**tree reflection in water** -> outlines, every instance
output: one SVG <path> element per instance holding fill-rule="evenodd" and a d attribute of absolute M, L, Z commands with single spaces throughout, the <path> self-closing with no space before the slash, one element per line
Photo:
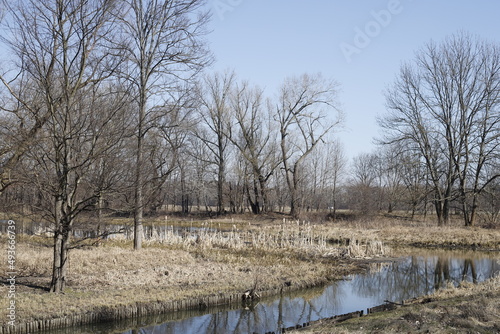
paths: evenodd
<path fill-rule="evenodd" d="M 360 295 L 367 296 L 383 296 L 386 300 L 399 301 L 432 293 L 434 290 L 445 287 L 449 284 L 457 286 L 460 282 L 465 281 L 476 283 L 492 277 L 500 271 L 500 266 L 496 258 L 488 257 L 471 257 L 472 253 L 469 257 L 441 254 L 434 256 L 411 256 L 402 261 L 392 263 L 386 268 L 379 273 L 364 275 L 356 278 L 354 290 Z M 382 302 L 385 299 L 378 299 Z"/>
<path fill-rule="evenodd" d="M 496 259 L 477 255 L 460 256 L 456 254 L 443 253 L 435 256 L 411 256 L 399 261 L 383 264 L 375 264 L 367 274 L 354 276 L 347 280 L 338 282 L 321 289 L 314 289 L 282 296 L 272 301 L 263 301 L 251 309 L 221 312 L 172 323 L 163 324 L 161 329 L 156 326 L 143 333 L 159 333 L 263 333 L 272 331 L 279 332 L 280 328 L 288 327 L 336 315 L 355 311 L 382 304 L 385 300 L 398 301 L 428 294 L 449 284 L 457 285 L 462 281 L 478 282 L 491 277 L 500 272 L 500 264 Z"/>
<path fill-rule="evenodd" d="M 387 300 L 398 302 L 407 299 L 428 294 L 449 284 L 457 285 L 462 281 L 479 282 L 497 275 L 500 271 L 500 261 L 487 254 L 470 253 L 466 254 L 442 252 L 429 255 L 409 256 L 399 261 L 383 264 L 374 264 L 370 271 L 363 275 L 356 275 L 325 287 L 287 293 L 277 298 L 267 298 L 250 308 L 237 309 L 231 308 L 206 310 L 206 315 L 201 311 L 191 311 L 172 313 L 151 317 L 107 324 L 105 328 L 95 325 L 69 331 L 59 331 L 52 333 L 87 333 L 91 332 L 132 334 L 183 333 L 259 333 L 274 332 L 279 333 L 280 329 L 321 319 L 368 308 L 382 304 Z M 137 328 L 128 331 L 124 328 Z M 152 324 L 147 326 L 136 324 Z"/>

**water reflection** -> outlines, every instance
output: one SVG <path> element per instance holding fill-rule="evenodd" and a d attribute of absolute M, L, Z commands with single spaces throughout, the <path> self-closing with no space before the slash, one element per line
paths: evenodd
<path fill-rule="evenodd" d="M 379 296 L 377 300 L 381 303 L 385 300 L 398 301 L 432 293 L 435 290 L 451 284 L 457 286 L 460 282 L 465 281 L 476 283 L 492 277 L 499 273 L 500 269 L 499 261 L 492 257 L 471 258 L 454 255 L 439 255 L 435 256 L 410 256 L 401 261 L 392 263 L 378 273 L 369 273 L 365 275 L 356 276 L 353 280 L 353 292 L 365 296 Z"/>
<path fill-rule="evenodd" d="M 72 237 L 78 239 L 102 237 L 104 239 L 133 240 L 133 225 L 111 224 L 106 224 L 86 223 L 80 222 L 71 230 Z M 152 240 L 162 242 L 173 236 L 181 236 L 187 238 L 194 238 L 199 234 L 203 232 L 215 232 L 220 230 L 212 227 L 183 226 L 165 225 L 143 225 L 144 240 Z M 36 222 L 30 221 L 26 222 L 21 220 L 16 222 L 16 229 L 19 234 L 45 236 L 52 236 L 54 229 L 53 224 L 46 222 Z M 8 220 L 0 220 L 0 234 L 7 234 Z"/>
<path fill-rule="evenodd" d="M 341 314 L 362 310 L 382 304 L 387 300 L 397 302 L 430 293 L 449 284 L 457 285 L 462 281 L 479 282 L 499 274 L 500 270 L 500 261 L 488 254 L 443 252 L 432 255 L 408 256 L 399 261 L 388 263 L 375 263 L 366 274 L 353 276 L 325 287 L 283 294 L 279 297 L 264 299 L 252 308 L 241 309 L 236 306 L 210 309 L 205 311 L 190 311 L 170 313 L 159 316 L 143 318 L 94 326 L 69 329 L 51 333 L 121 333 L 125 334 L 190 333 L 259 333 L 274 332 L 279 333 L 281 329 Z"/>
<path fill-rule="evenodd" d="M 153 326 L 142 328 L 143 333 L 264 333 L 272 331 L 278 333 L 281 329 L 317 320 L 335 315 L 361 310 L 378 305 L 383 304 L 385 300 L 400 301 L 430 293 L 449 284 L 457 285 L 462 281 L 478 282 L 494 276 L 500 272 L 500 263 L 496 259 L 486 257 L 474 259 L 440 255 L 431 257 L 414 256 L 408 257 L 403 260 L 383 265 L 379 265 L 366 274 L 353 276 L 349 280 L 341 281 L 323 288 L 320 294 L 312 297 L 305 295 L 286 295 L 272 301 L 261 302 L 252 309 L 236 310 L 208 314 L 181 321 L 175 321 Z"/>

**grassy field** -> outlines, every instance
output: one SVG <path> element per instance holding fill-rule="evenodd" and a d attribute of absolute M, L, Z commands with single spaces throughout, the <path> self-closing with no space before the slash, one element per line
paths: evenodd
<path fill-rule="evenodd" d="M 63 294 L 48 294 L 47 289 L 50 282 L 52 251 L 50 238 L 18 236 L 16 267 L 19 274 L 16 284 L 17 316 L 18 323 L 66 317 L 93 312 L 102 312 L 111 308 L 141 303 L 198 298 L 208 296 L 241 293 L 256 286 L 259 291 L 271 290 L 285 286 L 295 288 L 318 285 L 363 270 L 370 259 L 391 256 L 391 248 L 410 246 L 463 248 L 490 250 L 500 250 L 500 230 L 476 228 L 450 227 L 437 227 L 433 224 L 392 219 L 380 218 L 375 221 L 329 222 L 313 223 L 280 219 L 245 219 L 232 217 L 215 221 L 185 221 L 178 224 L 219 228 L 225 232 L 204 230 L 196 235 L 171 233 L 163 236 L 155 236 L 144 244 L 144 249 L 137 252 L 132 250 L 132 241 L 119 239 L 104 241 L 98 246 L 88 246 L 71 250 L 67 287 Z M 4 293 L 0 298 L 0 319 L 3 326 L 7 313 L 7 300 Z M 1 248 L 6 249 L 6 236 L 1 235 Z M 148 224 L 159 224 L 164 220 L 150 220 Z"/>
<path fill-rule="evenodd" d="M 18 236 L 16 266 L 18 277 L 16 282 L 17 318 L 18 323 L 72 316 L 122 306 L 153 302 L 197 298 L 208 296 L 241 293 L 256 286 L 260 292 L 285 286 L 297 288 L 322 284 L 350 273 L 362 270 L 365 259 L 386 254 L 386 248 L 379 242 L 368 239 L 360 239 L 353 245 L 331 245 L 309 225 L 293 225 L 275 225 L 266 229 L 249 227 L 245 230 L 231 230 L 227 232 L 202 232 L 196 235 L 167 235 L 167 239 L 161 242 L 154 239 L 146 242 L 142 251 L 133 251 L 131 241 L 125 240 L 104 241 L 98 246 L 90 246 L 71 250 L 67 286 L 63 294 L 51 294 L 46 292 L 50 283 L 52 251 L 49 238 Z M 2 295 L 0 310 L 0 319 L 7 320 L 7 299 Z M 6 248 L 6 239 L 2 238 L 2 248 Z"/>

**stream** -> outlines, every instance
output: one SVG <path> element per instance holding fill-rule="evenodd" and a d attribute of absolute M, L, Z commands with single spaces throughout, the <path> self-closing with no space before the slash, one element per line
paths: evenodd
<path fill-rule="evenodd" d="M 280 333 L 282 329 L 346 313 L 363 310 L 382 304 L 387 300 L 395 302 L 425 295 L 451 284 L 458 285 L 461 281 L 480 282 L 500 274 L 500 257 L 498 253 L 461 252 L 457 251 L 428 251 L 416 250 L 412 256 L 404 256 L 395 261 L 384 263 L 373 263 L 366 273 L 347 277 L 343 280 L 322 287 L 284 293 L 280 296 L 265 298 L 252 307 L 232 306 L 210 308 L 203 311 L 192 310 L 114 322 L 71 328 L 50 332 L 51 334 L 88 333 L 118 334 L 199 333 L 223 334 L 228 333 L 266 333 L 271 332 Z"/>

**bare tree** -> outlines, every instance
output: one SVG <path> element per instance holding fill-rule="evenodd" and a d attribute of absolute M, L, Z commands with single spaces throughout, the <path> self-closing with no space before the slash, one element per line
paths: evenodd
<path fill-rule="evenodd" d="M 336 106 L 336 84 L 323 78 L 320 74 L 316 75 L 305 74 L 299 77 L 294 77 L 286 79 L 281 88 L 276 105 L 276 118 L 279 128 L 279 137 L 281 152 L 281 161 L 285 174 L 290 196 L 290 212 L 292 216 L 297 216 L 300 212 L 299 186 L 300 186 L 303 161 L 334 127 L 341 122 L 341 116 Z M 329 118 L 328 113 L 335 113 Z"/>
<path fill-rule="evenodd" d="M 364 216 L 369 216 L 374 214 L 380 209 L 381 185 L 381 173 L 380 156 L 376 151 L 372 153 L 361 153 L 353 158 L 352 167 L 352 178 L 350 182 L 349 193 L 351 207 L 356 210 Z"/>
<path fill-rule="evenodd" d="M 388 168 L 395 169 L 400 176 L 400 181 L 404 191 L 401 199 L 411 212 L 411 217 L 413 220 L 418 208 L 423 206 L 424 217 L 426 216 L 427 210 L 427 197 L 429 192 L 428 187 L 426 167 L 419 155 L 403 146 L 394 143 L 387 148 L 395 154 L 395 159 L 390 162 Z"/>
<path fill-rule="evenodd" d="M 301 190 L 303 199 L 302 206 L 307 206 L 308 210 L 322 210 L 328 209 L 335 220 L 338 192 L 340 183 L 346 168 L 346 161 L 341 144 L 336 140 L 332 138 L 330 139 L 325 139 L 325 142 L 317 146 L 307 157 L 304 162 L 304 169 L 308 172 L 304 176 L 304 181 Z"/>
<path fill-rule="evenodd" d="M 179 80 L 188 80 L 210 62 L 210 56 L 203 42 L 202 38 L 206 33 L 205 27 L 209 17 L 208 13 L 202 11 L 204 0 L 127 0 L 128 12 L 122 19 L 123 34 L 128 38 L 129 43 L 126 47 L 128 55 L 127 70 L 125 76 L 133 86 L 133 90 L 137 107 L 137 125 L 136 132 L 137 138 L 135 176 L 134 249 L 142 249 L 144 198 L 144 175 L 143 171 L 144 159 L 144 145 L 145 137 L 152 125 L 155 107 L 159 105 L 168 104 L 161 101 L 164 93 L 176 88 Z"/>
<path fill-rule="evenodd" d="M 20 74 L 13 83 L 4 82 L 13 96 L 32 117 L 29 124 L 37 142 L 30 142 L 30 158 L 34 160 L 32 180 L 41 185 L 40 190 L 48 195 L 51 219 L 54 223 L 54 255 L 51 291 L 62 292 L 66 282 L 70 236 L 76 217 L 94 201 L 96 193 L 83 193 L 81 185 L 86 169 L 100 156 L 104 155 L 112 140 L 101 133 L 116 133 L 108 127 L 118 110 L 114 109 L 105 115 L 97 115 L 96 104 L 103 92 L 107 92 L 101 85 L 111 74 L 118 64 L 115 57 L 110 54 L 106 37 L 110 37 L 115 7 L 115 2 L 106 0 L 86 1 L 62 1 L 56 0 L 47 2 L 25 1 L 9 3 L 11 37 L 8 44 L 17 57 Z M 34 95 L 30 96 L 23 88 L 18 95 L 13 86 L 27 84 Z M 28 149 L 22 148 L 21 153 Z"/>
<path fill-rule="evenodd" d="M 379 162 L 380 156 L 375 152 L 371 153 L 362 153 L 358 155 L 353 158 L 353 163 L 352 172 L 355 182 L 368 187 L 375 187 L 379 185 L 378 179 L 379 177 Z"/>
<path fill-rule="evenodd" d="M 231 110 L 232 118 L 228 127 L 228 137 L 233 145 L 237 147 L 240 153 L 249 166 L 251 171 L 251 186 L 247 184 L 248 198 L 253 213 L 257 214 L 268 211 L 267 184 L 269 179 L 278 165 L 278 160 L 274 152 L 277 150 L 276 139 L 276 134 L 273 130 L 272 118 L 266 110 L 263 99 L 263 91 L 258 88 L 251 88 L 248 83 L 245 82 L 239 85 L 236 85 L 231 95 Z M 250 189 L 253 189 L 252 194 L 250 194 Z"/>
<path fill-rule="evenodd" d="M 324 189 L 325 194 L 332 217 L 335 221 L 337 215 L 339 192 L 340 186 L 344 178 L 347 171 L 347 161 L 342 144 L 338 140 L 332 139 L 326 143 L 326 148 L 320 152 L 322 152 L 321 157 L 323 161 L 322 172 L 322 186 Z"/>
<path fill-rule="evenodd" d="M 498 151 L 499 139 L 499 111 L 500 55 L 498 46 L 472 38 L 469 34 L 461 33 L 448 38 L 440 44 L 430 43 L 418 53 L 414 64 L 407 64 L 402 67 L 398 78 L 386 95 L 387 103 L 390 113 L 380 121 L 380 125 L 388 131 L 382 142 L 389 143 L 405 141 L 407 146 L 418 152 L 424 159 L 434 191 L 434 202 L 439 224 L 446 224 L 449 220 L 450 202 L 457 198 L 461 201 L 466 225 L 472 225 L 477 205 L 477 197 L 485 186 L 500 175 L 494 175 L 487 179 L 483 179 L 485 166 L 492 162 Z"/>
<path fill-rule="evenodd" d="M 224 189 L 228 149 L 229 143 L 227 133 L 228 121 L 230 113 L 230 100 L 231 92 L 235 83 L 235 73 L 228 71 L 224 73 L 216 73 L 211 76 L 206 75 L 197 90 L 197 93 L 200 104 L 198 111 L 199 121 L 199 125 L 194 133 L 197 138 L 201 140 L 208 150 L 212 153 L 207 162 L 216 166 L 217 190 L 217 213 L 220 214 L 224 212 Z"/>

